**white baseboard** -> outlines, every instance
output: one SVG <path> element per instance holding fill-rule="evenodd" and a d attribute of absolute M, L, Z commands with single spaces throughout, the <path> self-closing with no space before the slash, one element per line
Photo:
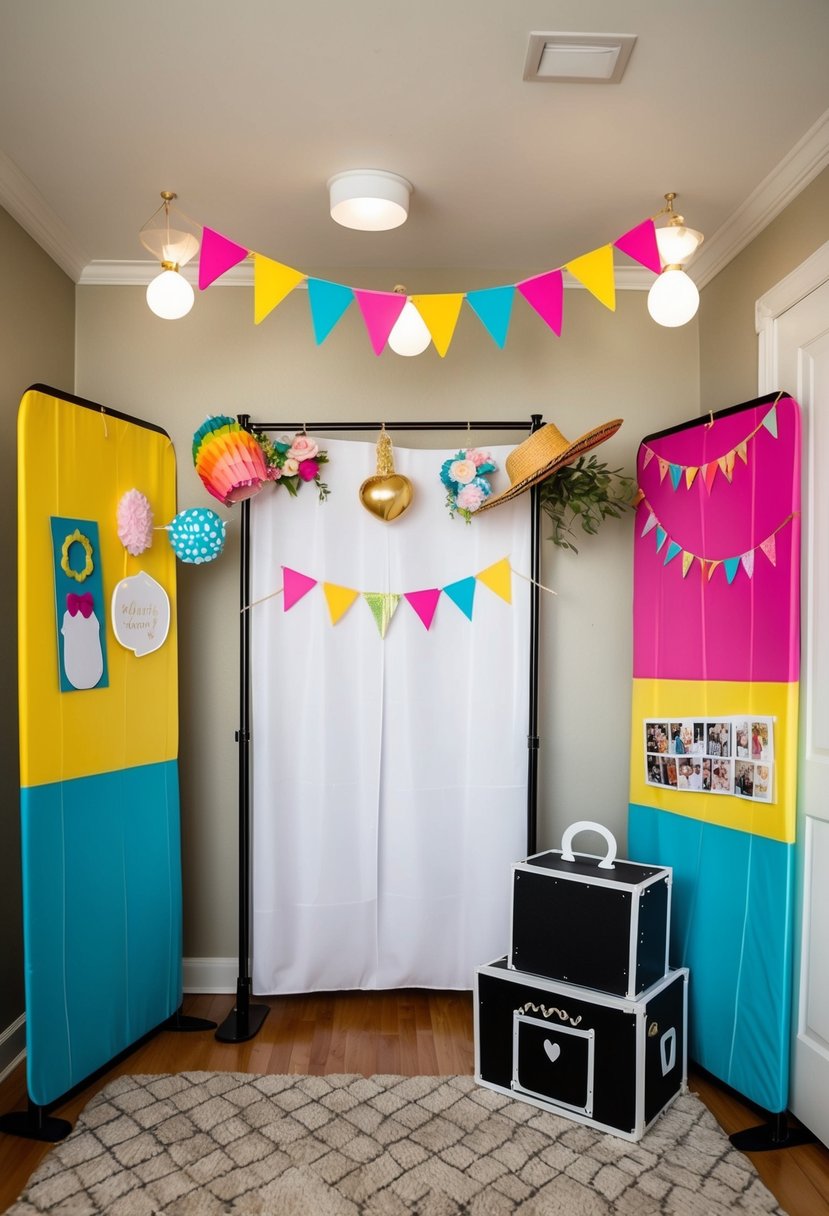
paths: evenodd
<path fill-rule="evenodd" d="M 185 993 L 223 994 L 236 992 L 238 971 L 238 958 L 183 958 L 183 989 Z"/>
<path fill-rule="evenodd" d="M 25 1057 L 26 1049 L 25 1014 L 23 1012 L 16 1020 L 0 1033 L 0 1082 L 2 1082 Z"/>

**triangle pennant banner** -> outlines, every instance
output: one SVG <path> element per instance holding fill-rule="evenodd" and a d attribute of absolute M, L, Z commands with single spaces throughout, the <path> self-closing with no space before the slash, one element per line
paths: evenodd
<path fill-rule="evenodd" d="M 200 290 L 204 290 L 218 278 L 247 257 L 248 250 L 211 229 L 206 227 L 202 231 L 202 238 L 199 262 L 198 286 Z"/>
<path fill-rule="evenodd" d="M 724 559 L 723 563 L 729 585 L 733 582 L 740 565 L 740 556 Z"/>
<path fill-rule="evenodd" d="M 719 458 L 716 463 L 723 474 L 730 483 L 732 479 L 733 465 L 734 456 L 732 452 Z"/>
<path fill-rule="evenodd" d="M 471 576 L 443 587 L 444 592 L 468 619 L 472 621 L 473 608 L 476 584 L 476 579 Z"/>
<path fill-rule="evenodd" d="M 317 580 L 283 565 L 283 611 L 287 612 L 317 584 Z"/>
<path fill-rule="evenodd" d="M 566 264 L 565 268 L 592 294 L 611 311 L 615 311 L 615 284 L 613 266 L 612 245 L 607 245 L 581 256 Z"/>
<path fill-rule="evenodd" d="M 668 462 L 664 458 L 658 457 L 660 480 L 660 484 L 664 480 L 669 468 Z"/>
<path fill-rule="evenodd" d="M 667 539 L 667 534 L 661 525 L 657 525 L 656 534 L 657 543 L 656 547 L 656 551 L 659 552 Z"/>
<path fill-rule="evenodd" d="M 703 467 L 703 472 L 706 489 L 710 495 L 714 479 L 718 470 L 718 465 L 716 461 L 712 461 L 711 463 Z"/>
<path fill-rule="evenodd" d="M 481 582 L 502 599 L 511 605 L 511 567 L 508 558 L 504 558 L 475 575 L 477 580 Z"/>
<path fill-rule="evenodd" d="M 655 234 L 655 226 L 652 219 L 647 219 L 613 242 L 618 249 L 657 274 L 661 273 L 662 265 Z"/>
<path fill-rule="evenodd" d="M 306 277 L 301 272 L 277 262 L 258 253 L 254 253 L 254 324 L 258 324 Z"/>
<path fill-rule="evenodd" d="M 749 579 L 752 579 L 754 568 L 754 551 L 752 550 L 742 554 L 740 561 Z"/>
<path fill-rule="evenodd" d="M 747 464 L 748 457 L 747 452 L 747 440 L 743 440 L 738 446 L 736 450 L 737 454 L 743 462 L 745 464 Z"/>
<path fill-rule="evenodd" d="M 428 632 L 432 623 L 441 592 L 440 587 L 405 593 L 404 598 L 409 602 Z"/>
<path fill-rule="evenodd" d="M 647 448 L 645 452 L 643 463 L 643 470 L 647 467 L 654 455 L 653 449 Z"/>
<path fill-rule="evenodd" d="M 510 285 L 468 292 L 466 296 L 466 300 L 499 348 L 504 348 L 509 327 L 515 291 L 515 287 Z"/>
<path fill-rule="evenodd" d="M 655 514 L 651 509 L 647 520 L 641 532 L 640 536 L 643 537 L 656 526 L 657 520 Z"/>
<path fill-rule="evenodd" d="M 771 433 L 774 438 L 778 438 L 777 418 L 776 403 L 775 403 L 763 420 L 762 425 Z"/>
<path fill-rule="evenodd" d="M 682 470 L 681 466 L 674 464 L 670 464 L 670 475 L 674 490 L 677 491 L 682 475 Z"/>
<path fill-rule="evenodd" d="M 435 347 L 441 357 L 446 355 L 454 334 L 463 300 L 463 293 L 454 293 L 450 294 L 414 295 L 411 299 L 430 333 Z"/>
<path fill-rule="evenodd" d="M 683 578 L 685 578 L 695 559 L 693 554 L 692 554 L 684 550 L 682 558 L 682 572 Z"/>
<path fill-rule="evenodd" d="M 377 625 L 381 638 L 385 638 L 388 627 L 399 603 L 400 595 L 393 593 L 364 592 L 363 596 L 371 611 Z"/>
<path fill-rule="evenodd" d="M 773 534 L 761 543 L 760 548 L 773 566 L 776 566 L 776 541 L 775 534 Z"/>
<path fill-rule="evenodd" d="M 363 290 L 355 290 L 354 293 L 363 317 L 375 355 L 380 355 L 397 320 L 407 301 L 406 294 L 399 292 L 386 292 Z"/>
<path fill-rule="evenodd" d="M 308 296 L 316 342 L 318 345 L 322 343 L 340 319 L 354 297 L 354 291 L 349 287 L 319 279 L 308 278 Z"/>
<path fill-rule="evenodd" d="M 328 583 L 323 583 L 323 589 L 328 607 L 332 625 L 336 625 L 352 605 L 359 595 L 358 591 L 345 587 Z"/>
<path fill-rule="evenodd" d="M 663 565 L 666 566 L 681 552 L 681 546 L 674 541 L 671 541 L 667 550 Z"/>
<path fill-rule="evenodd" d="M 532 307 L 557 336 L 561 336 L 563 305 L 563 277 L 560 268 L 517 284 L 517 289 Z"/>
<path fill-rule="evenodd" d="M 709 581 L 716 569 L 721 563 L 718 559 L 710 562 L 709 565 L 707 577 Z"/>
<path fill-rule="evenodd" d="M 686 489 L 690 489 L 699 471 L 699 467 L 687 466 L 685 470 Z"/>

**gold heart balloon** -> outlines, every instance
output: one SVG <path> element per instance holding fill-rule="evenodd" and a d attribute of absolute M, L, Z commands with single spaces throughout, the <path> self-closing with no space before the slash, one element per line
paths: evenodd
<path fill-rule="evenodd" d="M 410 505 L 413 499 L 413 488 L 410 479 L 394 471 L 391 439 L 383 428 L 376 446 L 377 463 L 375 475 L 368 478 L 362 483 L 359 492 L 360 501 L 366 509 L 383 522 L 391 522 L 400 517 Z"/>

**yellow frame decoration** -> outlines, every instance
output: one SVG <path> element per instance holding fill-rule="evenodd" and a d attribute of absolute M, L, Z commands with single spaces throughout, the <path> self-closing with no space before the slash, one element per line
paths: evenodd
<path fill-rule="evenodd" d="M 67 576 L 81 583 L 93 572 L 94 568 L 92 545 L 88 538 L 77 529 L 66 537 L 62 546 L 61 568 Z M 79 543 L 83 548 L 85 553 L 85 564 L 83 570 L 77 571 L 71 567 L 69 560 L 69 553 L 73 544 Z"/>

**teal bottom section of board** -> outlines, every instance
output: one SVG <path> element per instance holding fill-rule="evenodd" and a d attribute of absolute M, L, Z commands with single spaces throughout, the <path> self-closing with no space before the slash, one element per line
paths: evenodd
<path fill-rule="evenodd" d="M 181 883 L 178 772 L 175 760 L 21 790 L 21 815 L 28 1086 L 30 1099 L 41 1106 L 53 1102 L 174 1013 L 181 1000 Z"/>
<path fill-rule="evenodd" d="M 793 846 L 632 803 L 629 812 L 628 852 L 631 859 L 673 868 L 670 962 L 689 967 L 689 1058 L 768 1111 L 777 1113 L 787 1108 L 790 1038 Z"/>

